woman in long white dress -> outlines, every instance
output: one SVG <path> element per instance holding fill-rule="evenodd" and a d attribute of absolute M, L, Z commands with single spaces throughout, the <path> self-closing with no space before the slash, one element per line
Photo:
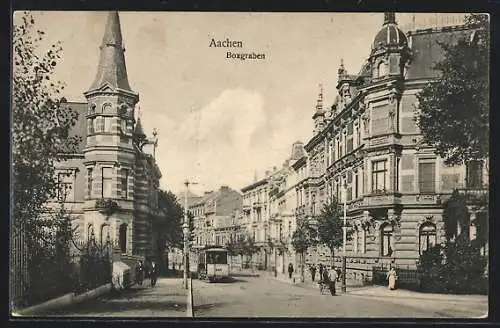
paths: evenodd
<path fill-rule="evenodd" d="M 390 290 L 394 290 L 395 289 L 395 285 L 397 278 L 397 274 L 394 268 L 391 267 L 387 274 L 388 283 L 388 287 Z"/>

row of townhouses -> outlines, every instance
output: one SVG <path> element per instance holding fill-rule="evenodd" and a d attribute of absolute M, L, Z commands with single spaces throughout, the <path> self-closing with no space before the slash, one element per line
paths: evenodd
<path fill-rule="evenodd" d="M 341 202 L 345 200 L 348 225 L 354 231 L 347 245 L 347 276 L 351 279 L 367 279 L 373 266 L 392 264 L 415 269 L 420 254 L 431 246 L 444 240 L 443 203 L 454 190 L 474 193 L 486 201 L 488 173 L 484 164 L 477 162 L 456 166 L 446 166 L 431 148 L 423 143 L 414 117 L 418 108 L 417 95 L 427 83 L 439 76 L 433 65 L 444 57 L 439 42 L 451 43 L 462 37 L 470 38 L 472 31 L 460 25 L 415 30 L 404 33 L 397 25 L 394 13 L 385 13 L 381 29 L 377 32 L 366 60 L 357 74 L 349 74 L 341 61 L 338 71 L 338 81 L 335 87 L 337 96 L 330 106 L 323 104 L 323 89 L 319 94 L 312 118 L 314 124 L 313 135 L 306 143 L 298 142 L 293 144 L 290 158 L 286 159 L 281 167 L 266 173 L 265 177 L 242 188 L 242 207 L 239 213 L 224 224 L 233 223 L 233 230 L 246 231 L 261 248 L 261 252 L 254 257 L 258 264 L 267 269 L 275 269 L 284 273 L 289 262 L 297 268 L 298 258 L 290 243 L 298 218 L 313 220 L 320 212 L 323 206 L 335 198 Z M 475 220 L 487 216 L 485 206 L 478 210 L 471 203 L 469 221 L 461 224 L 459 233 L 466 233 L 472 238 L 479 234 L 486 236 L 487 231 L 476 231 Z M 307 263 L 330 262 L 330 252 L 322 247 L 308 250 Z M 335 252 L 334 263 L 339 266 L 341 250 Z M 204 233 L 216 235 L 217 226 L 213 226 Z M 279 251 L 277 245 L 284 245 L 284 251 Z M 224 239 L 210 240 L 223 243 Z M 202 211 L 196 206 L 195 213 Z"/>

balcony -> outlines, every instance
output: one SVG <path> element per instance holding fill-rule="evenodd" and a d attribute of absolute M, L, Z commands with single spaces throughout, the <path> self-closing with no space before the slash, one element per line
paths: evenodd
<path fill-rule="evenodd" d="M 245 204 L 242 206 L 242 210 L 245 212 L 249 212 L 251 210 L 251 206 L 247 204 Z"/>
<path fill-rule="evenodd" d="M 373 207 L 372 206 L 378 207 L 382 206 L 388 206 L 401 203 L 401 196 L 399 193 L 395 193 L 391 191 L 375 191 L 370 194 L 364 195 L 363 206 Z M 359 203 L 358 206 L 359 208 Z"/>
<path fill-rule="evenodd" d="M 488 204 L 489 196 L 489 189 L 486 187 L 476 187 L 474 188 L 460 188 L 456 189 L 459 195 L 464 197 L 467 205 L 484 205 Z"/>

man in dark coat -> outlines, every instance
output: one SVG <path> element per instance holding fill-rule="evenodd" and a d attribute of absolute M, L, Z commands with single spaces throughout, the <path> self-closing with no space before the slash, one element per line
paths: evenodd
<path fill-rule="evenodd" d="M 151 282 L 151 286 L 154 287 L 156 283 L 158 275 L 158 272 L 157 267 L 155 262 L 154 261 L 151 263 L 150 276 Z"/>
<path fill-rule="evenodd" d="M 314 265 L 310 265 L 310 269 L 312 282 L 316 281 L 315 280 L 316 272 L 316 266 Z"/>
<path fill-rule="evenodd" d="M 293 264 L 291 263 L 289 263 L 288 269 L 289 279 L 292 279 L 292 275 L 294 271 Z"/>

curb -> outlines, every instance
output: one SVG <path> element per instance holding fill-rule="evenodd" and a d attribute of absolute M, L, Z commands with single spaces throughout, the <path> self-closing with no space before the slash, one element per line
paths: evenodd
<path fill-rule="evenodd" d="M 193 297 L 192 282 L 192 278 L 189 278 L 188 285 L 187 299 L 186 310 L 186 316 L 191 318 L 194 317 L 193 310 Z"/>
<path fill-rule="evenodd" d="M 42 312 L 52 310 L 56 308 L 64 307 L 78 303 L 97 297 L 110 291 L 112 287 L 112 283 L 108 283 L 99 287 L 95 289 L 91 290 L 79 295 L 75 295 L 74 293 L 70 293 L 48 301 L 17 311 L 16 312 L 12 311 L 12 316 L 21 316 L 32 315 L 38 312 Z"/>
<path fill-rule="evenodd" d="M 446 298 L 439 298 L 427 297 L 419 295 L 415 296 L 409 295 L 401 295 L 393 294 L 395 295 L 379 294 L 380 295 L 375 294 L 361 293 L 358 291 L 348 291 L 347 294 L 354 296 L 362 297 L 379 298 L 402 299 L 414 300 L 431 301 L 455 302 L 460 303 L 474 303 L 479 300 L 462 299 Z"/>

